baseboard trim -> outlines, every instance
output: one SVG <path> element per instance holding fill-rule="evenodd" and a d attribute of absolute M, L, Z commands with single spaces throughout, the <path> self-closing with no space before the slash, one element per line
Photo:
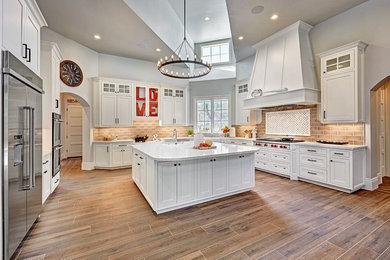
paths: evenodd
<path fill-rule="evenodd" d="M 366 190 L 372 191 L 377 189 L 379 185 L 378 182 L 378 176 L 375 177 L 370 179 L 371 178 L 366 178 L 365 181 L 365 187 L 364 185 L 363 189 Z"/>
<path fill-rule="evenodd" d="M 82 162 L 81 169 L 84 170 L 93 170 L 95 169 L 94 164 L 94 162 Z"/>

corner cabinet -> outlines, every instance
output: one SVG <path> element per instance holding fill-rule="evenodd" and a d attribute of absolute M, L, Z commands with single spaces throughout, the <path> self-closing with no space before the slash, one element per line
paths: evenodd
<path fill-rule="evenodd" d="M 349 123 L 364 122 L 364 102 L 363 75 L 364 51 L 367 46 L 364 42 L 357 41 L 320 54 L 321 62 L 321 92 L 322 90 L 320 120 L 324 123 Z"/>
<path fill-rule="evenodd" d="M 252 110 L 244 109 L 244 100 L 248 98 L 249 96 L 249 81 L 240 81 L 242 82 L 237 82 L 235 86 L 235 125 L 253 125 L 260 124 L 262 120 L 262 117 L 261 110 Z"/>
<path fill-rule="evenodd" d="M 2 42 L 3 47 L 14 55 L 33 71 L 38 75 L 40 75 L 40 28 L 48 25 L 41 13 L 37 4 L 34 0 L 3 0 L 2 19 L 2 29 L 3 33 Z"/>
<path fill-rule="evenodd" d="M 99 127 L 123 127 L 132 126 L 133 121 L 132 112 L 132 97 L 133 83 L 129 81 L 124 80 L 100 78 L 94 78 L 94 126 Z"/>
<path fill-rule="evenodd" d="M 133 103 L 134 109 L 134 119 L 144 119 L 159 120 L 159 94 L 160 84 L 146 83 L 139 82 L 134 84 L 134 105 Z"/>
<path fill-rule="evenodd" d="M 187 88 L 181 89 L 182 88 L 177 88 L 163 87 L 162 89 L 161 108 L 160 125 L 166 126 L 183 125 L 187 125 L 187 104 L 188 92 Z"/>

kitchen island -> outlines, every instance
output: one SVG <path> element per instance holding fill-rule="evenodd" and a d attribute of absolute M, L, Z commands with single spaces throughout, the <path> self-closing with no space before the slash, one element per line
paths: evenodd
<path fill-rule="evenodd" d="M 216 199 L 248 191 L 254 186 L 254 155 L 258 148 L 254 147 L 220 143 L 215 143 L 216 148 L 208 150 L 198 150 L 193 148 L 193 141 L 179 143 L 147 143 L 137 144 L 133 146 L 133 160 L 132 177 L 139 189 L 154 211 L 158 214 Z"/>

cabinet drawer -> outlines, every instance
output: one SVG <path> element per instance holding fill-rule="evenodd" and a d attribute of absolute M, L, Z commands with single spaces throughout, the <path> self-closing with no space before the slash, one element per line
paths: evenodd
<path fill-rule="evenodd" d="M 123 143 L 119 144 L 115 144 L 113 145 L 113 149 L 121 149 L 130 147 L 133 145 L 130 143 Z"/>
<path fill-rule="evenodd" d="M 323 182 L 323 183 L 327 182 L 327 174 L 326 170 L 319 169 L 315 169 L 304 167 L 300 167 L 300 169 L 299 176 L 304 178 L 316 181 Z"/>
<path fill-rule="evenodd" d="M 327 163 L 327 157 L 325 156 L 318 156 L 306 154 L 301 154 L 300 157 L 300 164 L 302 165 L 306 165 L 312 167 L 326 169 Z"/>
<path fill-rule="evenodd" d="M 327 150 L 323 148 L 313 147 L 301 147 L 300 150 L 301 153 L 305 153 L 316 154 L 325 155 L 327 154 Z"/>
<path fill-rule="evenodd" d="M 289 164 L 290 162 L 290 155 L 288 154 L 276 153 L 272 153 L 270 156 L 272 162 L 276 162 L 285 164 Z"/>
<path fill-rule="evenodd" d="M 145 155 L 139 152 L 134 152 L 134 154 L 135 158 L 141 161 L 145 161 Z"/>
<path fill-rule="evenodd" d="M 350 156 L 350 151 L 344 150 L 330 150 L 330 156 L 333 157 L 349 158 Z"/>
<path fill-rule="evenodd" d="M 259 169 L 266 170 L 270 169 L 269 168 L 269 162 L 267 162 L 256 160 L 255 163 L 255 167 Z"/>
<path fill-rule="evenodd" d="M 271 163 L 269 169 L 270 171 L 286 175 L 290 175 L 290 167 L 286 165 L 277 164 L 275 163 Z"/>

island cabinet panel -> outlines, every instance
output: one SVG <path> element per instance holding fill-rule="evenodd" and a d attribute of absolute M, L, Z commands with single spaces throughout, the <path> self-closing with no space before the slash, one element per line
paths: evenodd
<path fill-rule="evenodd" d="M 236 155 L 234 156 L 230 156 L 229 159 L 229 163 L 228 180 L 229 190 L 234 190 L 238 189 L 242 187 L 242 156 L 244 155 Z"/>
<path fill-rule="evenodd" d="M 175 205 L 177 202 L 177 189 L 176 166 L 176 162 L 163 162 L 158 164 L 157 188 L 158 192 L 157 201 L 158 208 L 162 208 Z"/>
<path fill-rule="evenodd" d="M 213 192 L 213 185 L 212 187 L 213 179 L 213 171 L 212 162 L 208 159 L 204 159 L 206 160 L 198 160 L 197 163 L 197 197 L 200 198 L 206 198 L 212 196 Z"/>
<path fill-rule="evenodd" d="M 110 165 L 110 145 L 108 144 L 96 144 L 95 147 L 95 166 L 100 167 L 109 167 Z"/>
<path fill-rule="evenodd" d="M 218 158 L 209 159 L 212 160 L 213 178 L 213 193 L 214 195 L 219 194 L 226 193 L 228 189 L 228 158 L 222 157 Z"/>
<path fill-rule="evenodd" d="M 254 175 L 254 159 L 255 155 L 253 154 L 246 154 L 248 155 L 243 155 L 243 157 L 241 159 L 242 182 L 242 183 L 244 187 L 253 187 L 255 182 Z"/>
<path fill-rule="evenodd" d="M 178 198 L 177 198 L 179 203 L 181 202 L 185 202 L 194 200 L 196 196 L 195 193 L 196 193 L 196 189 L 195 185 L 196 183 L 196 179 L 195 174 L 196 176 L 194 161 L 182 161 L 184 162 L 180 162 L 176 163 L 177 171 L 177 178 Z"/>
<path fill-rule="evenodd" d="M 349 188 L 350 186 L 351 181 L 350 168 L 350 160 L 348 159 L 331 157 L 329 164 L 330 179 L 330 183 L 336 186 L 342 187 L 345 188 Z"/>

